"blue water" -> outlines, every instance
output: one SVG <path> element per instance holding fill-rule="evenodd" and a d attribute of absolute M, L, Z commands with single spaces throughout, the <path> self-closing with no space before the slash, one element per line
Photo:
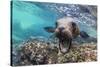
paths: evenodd
<path fill-rule="evenodd" d="M 17 1 L 13 1 L 12 6 L 11 4 L 12 8 L 12 37 L 13 43 L 20 43 L 25 40 L 29 39 L 31 37 L 44 36 L 42 37 L 48 38 L 51 34 L 45 31 L 43 28 L 47 26 L 55 26 L 55 24 L 56 20 L 64 16 L 72 16 L 76 19 L 76 23 L 78 23 L 80 27 L 80 29 L 85 31 L 91 36 L 96 38 L 97 34 L 96 28 L 97 24 L 97 18 L 95 12 L 96 6 L 89 6 L 77 5 L 67 4 L 63 4 L 47 3 L 43 3 L 33 2 Z M 94 12 L 92 11 L 93 9 L 94 11 Z"/>

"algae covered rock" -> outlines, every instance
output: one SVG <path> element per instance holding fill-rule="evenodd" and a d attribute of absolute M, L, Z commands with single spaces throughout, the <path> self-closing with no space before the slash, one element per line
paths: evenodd
<path fill-rule="evenodd" d="M 13 53 L 13 57 L 11 57 L 15 60 L 12 60 L 17 62 L 13 63 L 13 67 L 15 64 L 16 66 L 29 65 L 34 65 L 49 64 L 56 64 L 61 63 L 59 64 L 64 63 L 72 63 L 81 62 L 85 62 L 96 61 L 97 59 L 97 48 L 96 43 L 91 43 L 75 44 L 73 43 L 71 48 L 70 51 L 64 54 L 63 53 L 59 53 L 59 51 L 58 46 L 51 42 L 50 43 L 36 40 L 32 40 L 32 41 L 27 42 L 23 44 L 23 45 L 18 48 L 17 47 L 16 53 Z"/>

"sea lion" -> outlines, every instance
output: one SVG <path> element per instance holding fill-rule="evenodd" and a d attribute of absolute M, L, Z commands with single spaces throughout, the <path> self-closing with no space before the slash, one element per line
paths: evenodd
<path fill-rule="evenodd" d="M 64 17 L 62 18 L 57 20 L 55 24 L 55 28 L 51 27 L 45 27 L 44 29 L 48 32 L 55 33 L 55 35 L 59 40 L 59 48 L 62 53 L 69 52 L 70 46 L 71 48 L 72 39 L 78 36 L 79 35 L 80 35 L 79 25 L 78 27 L 77 23 L 75 23 L 75 20 L 71 17 Z M 84 38 L 84 33 L 81 33 L 83 36 Z M 86 33 L 85 34 L 86 36 Z"/>

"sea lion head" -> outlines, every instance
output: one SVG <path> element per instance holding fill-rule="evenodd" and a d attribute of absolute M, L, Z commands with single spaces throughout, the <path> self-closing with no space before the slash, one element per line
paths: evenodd
<path fill-rule="evenodd" d="M 58 20 L 57 19 L 55 32 L 58 37 L 60 36 L 61 37 L 68 38 L 72 38 L 72 22 L 74 22 L 74 19 L 70 17 L 66 17 L 62 18 Z"/>
<path fill-rule="evenodd" d="M 69 52 L 67 51 L 71 48 L 69 48 L 71 44 L 72 39 L 78 35 L 79 33 L 79 29 L 77 25 L 72 17 L 64 17 L 62 18 L 57 20 L 55 25 L 57 26 L 55 28 L 51 27 L 45 27 L 45 29 L 48 33 L 49 32 L 55 33 L 56 36 L 59 40 L 59 46 L 61 51 L 65 53 L 65 52 Z M 69 45 L 66 47 L 64 47 L 65 45 Z M 66 48 L 68 49 L 65 49 Z"/>

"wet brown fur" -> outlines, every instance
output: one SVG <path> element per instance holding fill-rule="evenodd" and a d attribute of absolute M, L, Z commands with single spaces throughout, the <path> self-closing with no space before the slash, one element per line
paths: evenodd
<path fill-rule="evenodd" d="M 64 47 L 65 48 L 66 45 L 67 45 L 66 49 L 67 47 L 67 52 L 68 52 L 72 44 L 70 43 L 72 43 L 72 39 L 76 37 L 80 34 L 80 31 L 78 26 L 73 20 L 73 18 L 70 19 L 69 17 L 70 21 L 68 19 L 68 23 L 67 20 L 67 16 L 66 18 L 62 18 L 56 22 L 56 29 L 55 30 L 56 36 L 59 40 L 59 48 L 61 51 Z M 64 28 L 63 32 L 60 32 L 59 28 L 61 27 L 65 27 Z M 68 43 L 66 44 L 64 45 L 65 41 L 66 42 Z"/>

